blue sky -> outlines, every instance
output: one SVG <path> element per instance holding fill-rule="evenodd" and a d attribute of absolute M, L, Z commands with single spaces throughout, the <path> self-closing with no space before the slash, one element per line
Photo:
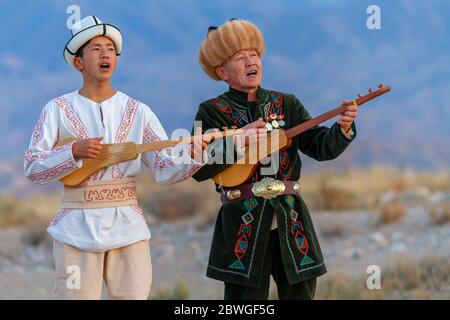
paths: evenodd
<path fill-rule="evenodd" d="M 450 79 L 449 48 L 450 18 L 450 2 L 443 0 L 420 1 L 416 0 L 365 1 L 361 0 L 331 1 L 229 1 L 74 1 L 0 0 L 0 109 L 3 115 L 0 119 L 0 132 L 2 148 L 0 160 L 6 161 L 21 158 L 42 107 L 52 98 L 81 87 L 81 76 L 64 63 L 61 52 L 70 35 L 66 27 L 68 5 L 75 4 L 80 7 L 82 16 L 94 14 L 104 21 L 117 25 L 123 31 L 124 47 L 113 82 L 116 88 L 146 103 L 155 111 L 169 134 L 176 128 L 189 128 L 199 103 L 226 90 L 226 85 L 209 79 L 200 68 L 197 59 L 198 48 L 206 33 L 208 26 L 220 24 L 232 17 L 249 19 L 260 27 L 266 41 L 266 54 L 263 60 L 263 87 L 296 94 L 312 115 L 317 115 L 335 106 L 344 98 L 351 98 L 382 82 L 392 85 L 393 91 L 388 95 L 362 108 L 358 120 L 358 141 L 340 162 L 362 165 L 380 163 L 420 167 L 445 167 L 450 158 L 450 125 L 449 90 Z M 382 30 L 370 30 L 366 28 L 367 8 L 371 4 L 377 4 L 381 9 Z"/>

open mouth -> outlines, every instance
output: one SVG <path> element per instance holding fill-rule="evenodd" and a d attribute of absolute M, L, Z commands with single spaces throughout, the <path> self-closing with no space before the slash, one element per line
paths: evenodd
<path fill-rule="evenodd" d="M 108 63 L 101 63 L 100 66 L 101 69 L 104 70 L 109 70 L 110 68 L 110 64 Z"/>
<path fill-rule="evenodd" d="M 248 75 L 246 76 L 256 76 L 258 72 L 256 71 L 258 70 L 252 70 L 246 74 Z"/>

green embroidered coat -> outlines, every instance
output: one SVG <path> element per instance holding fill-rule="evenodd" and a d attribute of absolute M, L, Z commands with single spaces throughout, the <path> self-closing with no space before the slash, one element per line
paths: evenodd
<path fill-rule="evenodd" d="M 275 214 L 278 226 L 283 264 L 289 283 L 294 284 L 326 273 L 326 268 L 318 241 L 308 209 L 300 196 L 283 195 L 271 200 L 256 197 L 223 205 L 219 211 L 213 236 L 207 272 L 207 276 L 219 280 L 251 287 L 259 287 L 265 255 L 271 229 L 273 215 Z M 247 102 L 247 94 L 230 88 L 228 92 L 200 104 L 195 121 L 201 121 L 203 130 L 235 126 L 242 127 L 261 118 L 265 119 L 269 114 L 284 115 L 285 124 L 283 129 L 288 129 L 311 118 L 305 108 L 295 96 L 271 91 L 259 88 L 257 92 L 257 101 Z M 335 123 L 331 128 L 318 126 L 293 139 L 290 149 L 280 152 L 280 161 L 277 174 L 269 176 L 281 180 L 300 180 L 301 162 L 298 150 L 315 159 L 321 161 L 334 159 L 343 152 L 356 135 L 356 130 L 353 124 L 354 135 L 350 141 L 341 131 L 339 125 Z M 202 181 L 210 178 L 227 168 L 230 164 L 207 164 L 193 176 L 195 180 Z M 235 150 L 227 147 L 227 140 L 219 140 L 209 146 L 216 152 L 221 152 L 224 158 Z M 259 171 L 250 179 L 249 184 L 258 181 L 265 177 Z M 216 185 L 216 189 L 220 192 L 220 186 Z"/>

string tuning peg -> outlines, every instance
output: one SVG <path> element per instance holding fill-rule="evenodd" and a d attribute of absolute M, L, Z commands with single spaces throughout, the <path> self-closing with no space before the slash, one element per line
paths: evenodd
<path fill-rule="evenodd" d="M 378 87 L 378 88 L 382 88 L 383 86 L 383 84 L 380 84 Z"/>
<path fill-rule="evenodd" d="M 361 98 L 361 95 L 359 94 L 357 94 L 358 98 Z"/>
<path fill-rule="evenodd" d="M 368 90 L 370 94 L 371 93 L 372 93 L 373 90 L 371 88 Z"/>

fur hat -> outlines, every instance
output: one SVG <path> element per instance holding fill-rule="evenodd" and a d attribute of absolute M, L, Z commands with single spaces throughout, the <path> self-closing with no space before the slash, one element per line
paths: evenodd
<path fill-rule="evenodd" d="M 73 66 L 75 55 L 78 49 L 90 40 L 98 36 L 106 36 L 112 40 L 116 49 L 116 55 L 120 55 L 122 50 L 122 36 L 120 30 L 116 27 L 112 25 L 103 23 L 96 16 L 88 16 L 72 26 L 72 36 L 64 48 L 64 57 L 67 63 Z"/>
<path fill-rule="evenodd" d="M 252 23 L 246 20 L 233 19 L 218 27 L 209 27 L 207 37 L 202 43 L 199 52 L 199 61 L 202 68 L 209 76 L 215 80 L 220 80 L 215 71 L 216 67 L 220 66 L 224 63 L 238 51 L 248 49 L 255 49 L 260 58 L 263 56 L 265 48 L 264 39 L 259 29 Z"/>

